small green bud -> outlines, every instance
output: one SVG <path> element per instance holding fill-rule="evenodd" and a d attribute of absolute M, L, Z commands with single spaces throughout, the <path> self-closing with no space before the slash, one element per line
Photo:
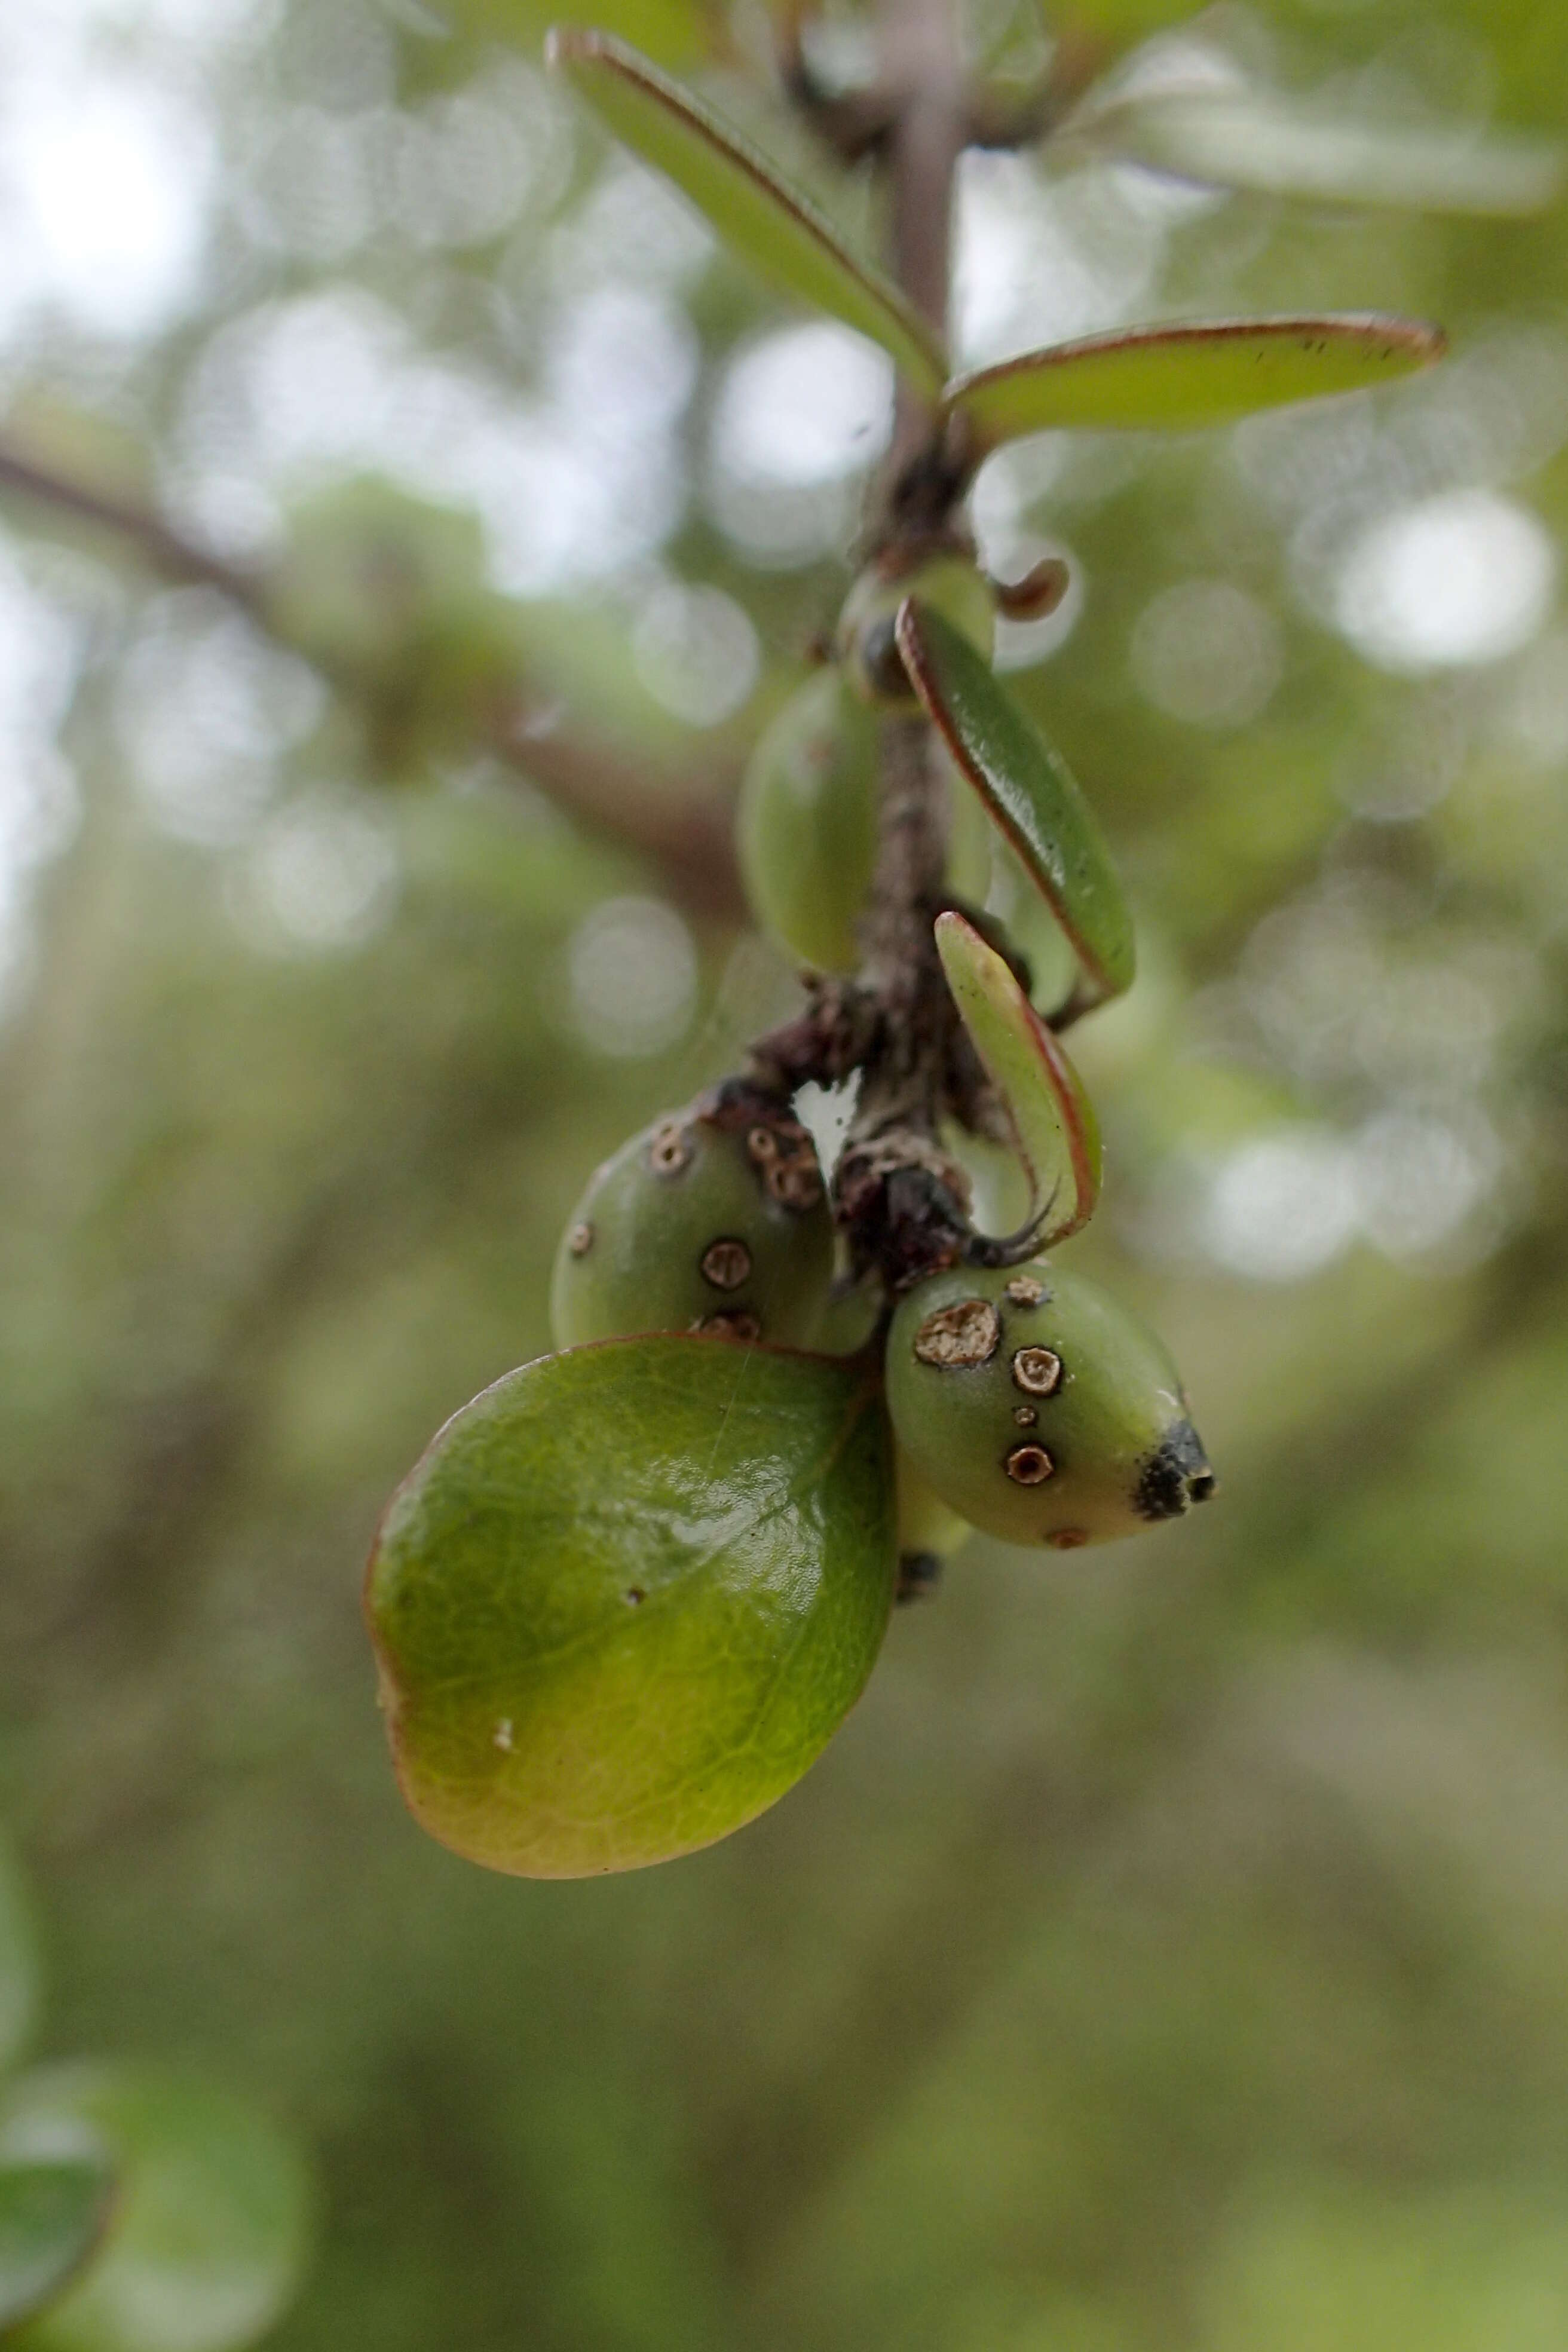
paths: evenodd
<path fill-rule="evenodd" d="M 942 1502 L 975 1527 L 1014 1543 L 1068 1549 L 1135 1532 L 1209 1497 L 1215 1483 L 1191 1421 L 1176 1370 L 1158 1337 L 1098 1285 L 1038 1260 L 1013 1270 L 951 1269 L 921 1283 L 901 1302 L 890 1327 L 887 1360 L 887 1398 L 899 1444 Z"/>
<path fill-rule="evenodd" d="M 890 575 L 879 561 L 868 567 L 854 584 L 842 610 L 837 635 L 837 652 L 855 688 L 868 704 L 887 709 L 911 710 L 918 707 L 895 640 L 894 626 L 900 606 L 908 596 L 916 596 L 948 619 L 989 663 L 994 646 L 994 592 L 973 562 L 955 551 L 931 557 Z"/>

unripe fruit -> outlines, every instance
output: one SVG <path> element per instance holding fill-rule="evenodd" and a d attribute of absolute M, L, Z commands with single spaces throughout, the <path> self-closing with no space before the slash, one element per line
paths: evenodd
<path fill-rule="evenodd" d="M 891 577 L 875 562 L 855 582 L 840 614 L 836 648 L 857 691 L 870 704 L 886 709 L 912 710 L 918 704 L 896 644 L 894 627 L 899 607 L 912 595 L 945 616 L 988 662 L 994 646 L 994 593 L 973 562 L 955 551 L 934 556 Z"/>
<path fill-rule="evenodd" d="M 861 960 L 855 925 L 870 895 L 878 837 L 878 719 L 836 666 L 809 677 L 785 702 L 758 740 L 747 767 L 737 815 L 737 848 L 747 897 L 757 919 L 792 955 L 822 971 L 853 973 Z M 948 762 L 950 824 L 945 881 L 959 898 L 984 903 L 990 889 L 996 837 L 980 801 L 965 779 Z"/>
<path fill-rule="evenodd" d="M 748 764 L 737 818 L 739 860 L 750 901 L 761 923 L 804 961 L 827 971 L 853 972 L 860 958 L 854 926 L 870 888 L 877 841 L 877 724 L 871 712 L 835 667 L 816 673 L 791 696 L 762 735 Z"/>
<path fill-rule="evenodd" d="M 1171 1359 L 1158 1337 L 1098 1285 L 1040 1260 L 1016 1269 L 952 1269 L 926 1279 L 901 1302 L 890 1328 L 887 1359 L 887 1400 L 899 1443 L 942 1501 L 975 1527 L 1011 1542 L 1066 1549 L 1136 1532 L 1209 1497 L 1215 1484 Z"/>
<path fill-rule="evenodd" d="M 699 1330 L 787 1346 L 814 1346 L 833 1271 L 833 1227 L 816 1153 L 807 1132 L 786 1116 L 772 1115 L 733 1130 L 687 1113 L 677 1112 L 634 1138 L 595 1171 L 559 1244 L 552 1278 L 551 1309 L 555 1341 L 561 1349 L 635 1332 Z"/>
<path fill-rule="evenodd" d="M 900 1555 L 929 1555 L 941 1561 L 955 1554 L 973 1530 L 970 1523 L 949 1507 L 902 1445 L 894 1446 L 898 1543 Z"/>

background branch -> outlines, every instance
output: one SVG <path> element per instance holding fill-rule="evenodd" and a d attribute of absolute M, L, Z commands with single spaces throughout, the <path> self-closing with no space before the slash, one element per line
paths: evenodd
<path fill-rule="evenodd" d="M 583 829 L 647 857 L 671 899 L 697 919 L 731 924 L 746 919 L 732 840 L 731 804 L 739 779 L 738 761 L 710 760 L 695 785 L 688 774 L 679 781 L 600 739 L 563 730 L 551 709 L 520 690 L 496 711 L 476 710 L 476 745 L 540 791 Z M 163 580 L 216 590 L 271 639 L 311 662 L 338 695 L 363 705 L 369 700 L 369 682 L 289 637 L 279 625 L 268 573 L 234 563 L 187 538 L 154 510 L 77 480 L 0 439 L 0 490 L 86 523 L 130 551 Z"/>

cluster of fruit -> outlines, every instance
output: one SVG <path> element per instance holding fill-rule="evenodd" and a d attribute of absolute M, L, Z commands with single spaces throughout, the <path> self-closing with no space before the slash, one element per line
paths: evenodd
<path fill-rule="evenodd" d="M 1150 1329 L 1095 1282 L 1037 1258 L 1012 1267 L 955 1266 L 918 1281 L 887 1323 L 864 1284 L 844 1296 L 834 1283 L 835 1229 L 816 1152 L 807 1131 L 790 1117 L 750 1108 L 738 1126 L 719 1098 L 658 1120 L 595 1172 L 559 1246 L 551 1296 L 553 1336 L 561 1349 L 658 1329 L 843 1355 L 868 1343 L 881 1354 L 895 1446 L 898 1540 L 905 1591 L 924 1587 L 935 1559 L 953 1550 L 974 1528 L 1014 1543 L 1065 1549 L 1131 1533 L 1206 1497 L 1214 1486 L 1169 1356 Z"/>
<path fill-rule="evenodd" d="M 834 1066 L 834 1022 L 861 1014 L 858 1063 L 872 1102 L 886 1062 L 920 1067 L 924 1117 L 869 1120 L 856 1215 L 855 1130 L 831 1188 L 765 1039 L 748 1069 L 633 1138 L 593 1175 L 561 1238 L 551 1288 L 555 1355 L 509 1375 L 450 1422 L 389 1507 L 372 1561 L 368 1599 L 403 1790 L 426 1827 L 471 1858 L 527 1875 L 574 1874 L 652 1862 L 712 1841 L 764 1809 L 806 1769 L 856 1700 L 879 1649 L 892 1601 L 926 1590 L 970 1530 L 1065 1551 L 1180 1514 L 1214 1486 L 1172 1362 L 1156 1338 L 1099 1286 L 1041 1255 L 1084 1223 L 1098 1195 L 1100 1152 L 1091 1109 L 1058 1036 L 1031 1003 L 1010 938 L 949 905 L 925 924 L 923 954 L 946 1009 L 913 1051 L 870 980 L 816 988 L 825 1075 Z M 914 728 L 936 784 L 994 811 L 1002 775 L 1024 811 L 1012 828 L 1029 871 L 1044 870 L 1046 834 L 1060 876 L 1049 900 L 1098 993 L 1126 982 L 1126 912 L 1078 789 L 1026 728 L 984 768 L 973 715 L 990 730 L 998 694 L 978 637 L 992 610 L 982 575 L 947 553 L 889 582 L 879 571 L 850 598 L 834 663 L 758 748 L 741 819 L 762 920 L 809 963 L 822 964 L 824 904 L 852 950 L 873 894 L 879 778 L 889 728 Z M 1005 1242 L 974 1233 L 963 1207 L 963 1174 L 936 1133 L 969 1110 L 1012 1132 L 1036 1198 L 1026 1228 Z M 868 845 L 854 867 L 842 852 L 844 801 Z"/>
<path fill-rule="evenodd" d="M 366 1601 L 403 1793 L 430 1832 L 489 1867 L 542 1877 L 633 1867 L 705 1845 L 755 1816 L 800 1778 L 852 1706 L 875 1662 L 897 1589 L 916 1590 L 969 1529 L 1066 1550 L 1173 1517 L 1214 1489 L 1173 1368 L 1159 1341 L 1098 1286 L 1047 1260 L 1093 1213 L 1101 1176 L 1098 1126 L 1059 1032 L 1131 982 L 1132 926 L 1105 843 L 1075 781 L 992 671 L 995 609 L 1047 611 L 1066 576 L 1051 562 L 1013 591 L 983 577 L 960 520 L 963 495 L 990 449 L 1044 428 L 1190 427 L 1399 376 L 1438 354 L 1434 330 L 1368 316 L 1166 324 L 1046 349 L 953 376 L 938 331 L 732 128 L 617 40 L 572 27 L 551 36 L 551 61 L 616 136 L 674 183 L 735 252 L 890 353 L 919 435 L 886 482 L 868 564 L 846 604 L 828 664 L 796 691 L 756 748 L 740 810 L 740 857 L 758 919 L 817 975 L 803 1021 L 753 1047 L 748 1070 L 632 1140 L 594 1177 L 561 1244 L 552 1303 L 559 1352 L 507 1375 L 448 1422 L 388 1507 L 371 1559 Z M 953 1136 L 1010 1137 L 1031 1188 L 1026 1225 L 1004 1240 L 975 1232 Z M 861 1098 L 829 1187 L 794 1108 L 798 1084 L 859 1072 Z M 982 912 L 998 866 L 1018 912 Z"/>

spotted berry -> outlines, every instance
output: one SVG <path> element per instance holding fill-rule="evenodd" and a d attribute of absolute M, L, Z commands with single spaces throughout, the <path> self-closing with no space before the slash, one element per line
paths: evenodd
<path fill-rule="evenodd" d="M 1135 1532 L 1207 1498 L 1215 1486 L 1173 1362 L 1160 1339 L 1140 1320 L 1094 1282 L 1040 1260 L 1012 1270 L 952 1269 L 928 1278 L 901 1301 L 889 1330 L 886 1367 L 888 1402 L 899 1444 L 942 1502 L 977 1528 L 1011 1542 L 1065 1549 Z"/>
<path fill-rule="evenodd" d="M 562 1348 L 645 1330 L 704 1331 L 735 1339 L 807 1348 L 815 1343 L 833 1269 L 833 1228 L 816 1152 L 806 1131 L 787 1116 L 769 1114 L 735 1128 L 688 1112 L 669 1115 L 630 1140 L 595 1173 L 563 1236 L 554 1265 L 551 1306 L 555 1341 Z"/>

